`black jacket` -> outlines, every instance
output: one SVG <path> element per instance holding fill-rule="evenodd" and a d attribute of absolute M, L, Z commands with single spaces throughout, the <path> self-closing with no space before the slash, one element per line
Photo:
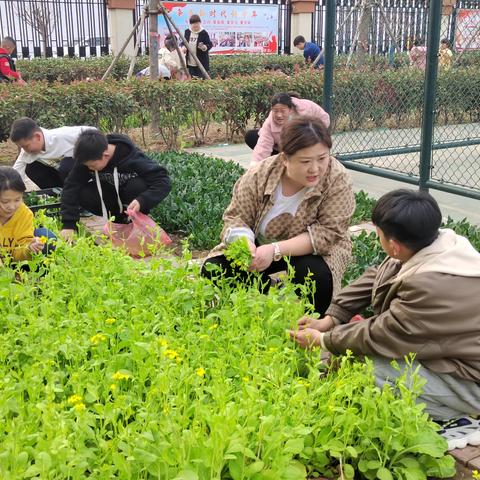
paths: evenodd
<path fill-rule="evenodd" d="M 210 39 L 208 32 L 202 29 L 198 34 L 196 54 L 199 60 L 207 72 L 209 71 L 209 51 L 213 45 Z M 184 34 L 186 41 L 189 42 L 191 34 L 191 30 L 187 29 Z M 197 47 L 199 43 L 203 43 L 207 46 L 207 50 L 203 51 Z M 187 65 L 188 63 L 188 58 L 189 54 L 187 49 Z"/>
<path fill-rule="evenodd" d="M 140 205 L 142 212 L 148 211 L 155 206 L 167 196 L 171 189 L 171 182 L 166 169 L 145 155 L 127 136 L 120 134 L 107 134 L 108 144 L 119 145 L 126 154 L 122 156 L 114 155 L 105 168 L 99 174 L 113 174 L 115 166 L 119 175 L 133 173 L 142 178 L 149 187 L 136 198 Z M 79 219 L 79 200 L 80 192 L 91 180 L 95 181 L 95 174 L 84 165 L 76 162 L 74 167 L 66 179 L 61 197 L 61 213 L 63 228 L 74 230 Z M 121 183 L 118 190 L 122 190 Z"/>

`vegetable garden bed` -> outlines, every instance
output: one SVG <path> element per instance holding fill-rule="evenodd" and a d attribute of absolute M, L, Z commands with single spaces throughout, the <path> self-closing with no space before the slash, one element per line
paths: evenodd
<path fill-rule="evenodd" d="M 447 444 L 415 400 L 420 388 L 418 381 L 409 389 L 401 377 L 395 390 L 387 386 L 382 389 L 375 387 L 371 364 L 344 357 L 334 369 L 320 363 L 320 353 L 300 350 L 284 334 L 310 306 L 306 299 L 307 288 L 299 301 L 289 281 L 264 296 L 254 287 L 236 286 L 228 279 L 214 285 L 199 275 L 199 265 L 189 263 L 190 252 L 174 262 L 154 256 L 149 263 L 135 261 L 108 246 L 94 246 L 92 239 L 81 237 L 73 247 L 60 242 L 54 256 L 31 261 L 32 273 L 20 273 L 20 282 L 11 269 L 0 269 L 0 433 L 0 478 L 82 479 L 95 478 L 194 480 L 214 479 L 291 480 L 323 476 L 349 479 L 410 480 L 453 477 L 456 462 L 445 453 Z M 177 188 L 154 214 L 163 226 L 193 234 L 192 241 L 209 248 L 217 242 L 221 215 L 241 170 L 237 165 L 201 156 L 170 153 L 157 158 L 168 167 Z M 343 278 L 347 284 L 384 256 L 375 234 L 362 233 L 354 238 L 354 260 Z M 478 249 L 480 245 L 479 229 L 465 222 L 448 222 L 449 226 L 467 236 Z M 373 200 L 363 193 L 357 195 L 356 223 L 370 217 Z M 39 220 L 55 230 L 59 227 L 39 212 Z"/>
<path fill-rule="evenodd" d="M 0 436 L 0 474 L 2 478 L 48 478 L 215 479 L 303 479 L 310 476 L 343 474 L 343 478 L 408 478 L 445 477 L 453 475 L 454 460 L 445 454 L 446 443 L 415 401 L 418 385 L 410 391 L 400 379 L 398 398 L 390 387 L 375 388 L 371 364 L 344 357 L 337 372 L 319 365 L 319 353 L 297 349 L 284 333 L 309 306 L 305 300 L 298 301 L 290 284 L 272 290 L 268 296 L 261 295 L 256 288 L 234 287 L 227 279 L 215 286 L 199 275 L 198 266 L 155 259 L 148 263 L 137 262 L 106 246 L 94 247 L 89 239 L 81 238 L 74 247 L 60 243 L 53 257 L 48 259 L 48 272 L 23 273 L 18 284 L 9 268 L 0 270 L 0 419 L 3 427 Z"/>

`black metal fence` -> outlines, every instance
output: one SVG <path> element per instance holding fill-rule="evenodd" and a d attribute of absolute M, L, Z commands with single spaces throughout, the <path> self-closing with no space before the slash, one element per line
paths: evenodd
<path fill-rule="evenodd" d="M 372 16 L 368 33 L 369 38 L 367 54 L 386 54 L 392 50 L 395 42 L 401 51 L 408 51 L 416 39 L 423 43 L 426 39 L 428 20 L 428 1 L 422 0 L 336 0 L 337 11 L 335 35 L 336 53 L 350 53 L 358 29 L 363 5 L 370 5 Z M 327 0 L 318 0 L 316 7 L 316 13 L 312 20 L 312 39 L 320 45 L 324 45 L 325 35 L 325 17 Z M 441 32 L 443 36 L 448 38 L 453 46 L 457 11 L 463 8 L 480 9 L 480 0 L 467 1 L 463 0 L 458 0 L 449 19 L 446 30 Z"/>
<path fill-rule="evenodd" d="M 0 36 L 10 35 L 17 40 L 18 55 L 23 57 L 54 56 L 78 56 L 82 57 L 100 55 L 109 53 L 109 32 L 106 0 L 0 0 Z M 424 40 L 426 36 L 428 17 L 428 0 L 336 0 L 337 11 L 335 35 L 337 53 L 349 53 L 354 43 L 361 13 L 361 4 L 372 3 L 372 17 L 369 35 L 368 54 L 384 54 L 391 51 L 394 37 L 401 50 L 408 50 L 415 39 Z M 286 0 L 225 0 L 225 3 L 265 3 L 279 5 L 279 53 L 290 53 L 290 2 Z M 325 7 L 327 0 L 318 0 L 312 22 L 312 39 L 323 46 L 325 35 Z M 460 8 L 480 8 L 480 0 L 459 0 L 450 16 L 446 34 L 453 43 L 455 29 L 456 13 Z M 146 53 L 148 45 L 148 27 L 142 32 L 141 51 Z M 137 0 L 137 7 L 134 16 L 140 16 L 145 0 Z M 192 0 L 218 3 L 222 0 Z M 390 28 L 393 35 L 388 34 Z"/>
<path fill-rule="evenodd" d="M 22 57 L 59 56 L 78 56 L 82 57 L 108 54 L 109 50 L 107 8 L 105 0 L 0 0 L 0 36 L 12 36 L 17 42 L 17 54 Z"/>

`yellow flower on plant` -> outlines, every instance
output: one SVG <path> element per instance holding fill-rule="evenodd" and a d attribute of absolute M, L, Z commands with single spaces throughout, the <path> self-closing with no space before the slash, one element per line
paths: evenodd
<path fill-rule="evenodd" d="M 201 367 L 196 369 L 196 375 L 200 377 L 204 377 L 206 372 L 204 368 Z"/>
<path fill-rule="evenodd" d="M 39 238 L 40 242 L 45 244 L 46 242 L 47 244 L 48 238 L 45 236 L 40 236 Z"/>
<path fill-rule="evenodd" d="M 115 384 L 111 384 L 110 387 L 109 387 L 112 392 L 116 390 L 117 389 L 117 385 Z"/>
<path fill-rule="evenodd" d="M 201 339 L 206 339 L 210 338 L 209 335 L 205 334 L 202 334 L 198 337 Z"/>
<path fill-rule="evenodd" d="M 106 340 L 107 337 L 103 334 L 102 333 L 98 333 L 96 334 L 90 338 L 90 340 L 93 345 L 97 345 L 102 342 Z"/>
<path fill-rule="evenodd" d="M 302 385 L 306 387 L 309 387 L 310 386 L 310 382 L 307 381 L 302 378 L 298 379 L 298 384 Z"/>
<path fill-rule="evenodd" d="M 70 405 L 75 405 L 81 403 L 82 403 L 82 397 L 78 395 L 74 394 L 67 399 L 67 403 Z"/>
<path fill-rule="evenodd" d="M 78 412 L 80 412 L 86 409 L 86 408 L 85 404 L 81 402 L 74 405 L 74 409 Z"/>
<path fill-rule="evenodd" d="M 276 347 L 269 347 L 269 351 L 272 352 L 274 352 L 278 350 L 278 348 Z"/>
<path fill-rule="evenodd" d="M 168 349 L 163 352 L 163 355 L 172 360 L 178 359 L 179 355 L 177 351 L 170 349 Z"/>
<path fill-rule="evenodd" d="M 210 326 L 209 329 L 210 330 L 214 330 L 218 328 L 218 324 L 214 324 Z"/>
<path fill-rule="evenodd" d="M 112 375 L 112 379 L 116 381 L 127 380 L 131 378 L 131 376 L 130 374 L 119 371 L 118 371 Z"/>
<path fill-rule="evenodd" d="M 115 323 L 116 321 L 116 319 L 114 318 L 108 318 L 105 320 L 105 324 L 106 323 L 109 325 L 111 325 Z"/>
<path fill-rule="evenodd" d="M 163 338 L 159 338 L 157 341 L 160 346 L 164 346 L 164 347 L 168 346 L 168 342 L 164 339 Z"/>

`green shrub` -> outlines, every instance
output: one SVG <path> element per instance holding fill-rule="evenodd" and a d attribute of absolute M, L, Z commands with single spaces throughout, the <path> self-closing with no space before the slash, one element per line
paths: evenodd
<path fill-rule="evenodd" d="M 108 130 L 122 130 L 133 126 L 140 127 L 149 124 L 153 116 L 158 116 L 160 132 L 169 149 L 179 149 L 182 130 L 195 126 L 196 142 L 201 143 L 207 134 L 211 121 L 224 122 L 227 139 L 238 133 L 244 133 L 250 121 L 260 125 L 268 114 L 270 97 L 276 92 L 294 90 L 301 96 L 321 104 L 323 99 L 323 73 L 317 71 L 304 70 L 291 77 L 263 73 L 246 77 L 237 76 L 209 81 L 170 82 L 152 82 L 148 80 L 75 82 L 70 84 L 36 82 L 25 86 L 0 84 L 0 133 L 5 140 L 13 120 L 23 115 L 35 118 L 46 127 L 76 124 L 88 124 Z M 420 126 L 424 79 L 422 71 L 406 68 L 397 70 L 361 71 L 339 69 L 335 72 L 332 127 L 336 131 L 384 127 L 403 128 Z M 453 120 L 457 123 L 477 121 L 480 117 L 480 103 L 477 93 L 480 89 L 480 69 L 472 67 L 441 72 L 438 79 L 437 126 Z"/>
<path fill-rule="evenodd" d="M 100 79 L 112 62 L 113 56 L 83 58 L 65 58 L 33 59 L 29 60 L 21 59 L 17 61 L 17 65 L 23 76 L 28 82 L 35 81 L 41 81 L 69 83 L 87 78 Z M 210 62 L 211 69 L 210 73 L 213 78 L 225 78 L 241 75 L 250 75 L 265 72 L 265 66 L 280 65 L 285 73 L 292 75 L 300 69 L 306 69 L 303 55 L 283 55 L 241 54 L 232 56 L 218 55 L 211 55 Z M 364 68 L 368 71 L 375 70 L 381 71 L 390 68 L 388 64 L 388 56 L 378 55 L 366 55 Z M 125 79 L 130 65 L 130 58 L 121 57 L 111 73 L 113 79 Z M 466 52 L 461 56 L 458 66 L 463 67 L 478 66 L 480 62 L 480 52 Z M 394 63 L 395 68 L 409 67 L 408 53 L 395 54 Z M 149 56 L 139 56 L 136 60 L 135 73 L 149 65 Z M 341 54 L 335 57 L 335 67 L 340 69 L 346 66 L 348 55 Z M 455 54 L 454 59 L 460 54 Z"/>
<path fill-rule="evenodd" d="M 103 56 L 101 57 L 91 57 L 86 59 L 74 58 L 59 58 L 18 60 L 17 66 L 26 82 L 39 81 L 70 83 L 88 78 L 93 79 L 100 79 L 106 71 L 113 60 L 113 56 Z M 297 55 L 293 56 L 277 55 L 255 55 L 244 54 L 232 56 L 211 55 L 210 62 L 211 69 L 210 73 L 213 78 L 225 78 L 236 75 L 249 75 L 264 72 L 266 67 L 277 64 L 281 66 L 285 73 L 292 74 L 301 66 L 305 65 L 303 56 Z M 130 64 L 130 59 L 122 56 L 118 61 L 111 73 L 113 79 L 126 79 Z M 148 66 L 150 61 L 148 56 L 140 56 L 136 58 L 135 73 Z"/>
<path fill-rule="evenodd" d="M 152 216 L 166 231 L 179 233 L 183 236 L 191 236 L 191 246 L 201 249 L 209 249 L 219 243 L 222 224 L 222 216 L 231 199 L 233 187 L 238 178 L 243 174 L 243 168 L 232 162 L 226 162 L 220 159 L 197 154 L 192 154 L 170 152 L 166 153 L 149 154 L 150 156 L 166 167 L 172 179 L 173 188 L 167 198 L 157 207 L 152 212 Z"/>

